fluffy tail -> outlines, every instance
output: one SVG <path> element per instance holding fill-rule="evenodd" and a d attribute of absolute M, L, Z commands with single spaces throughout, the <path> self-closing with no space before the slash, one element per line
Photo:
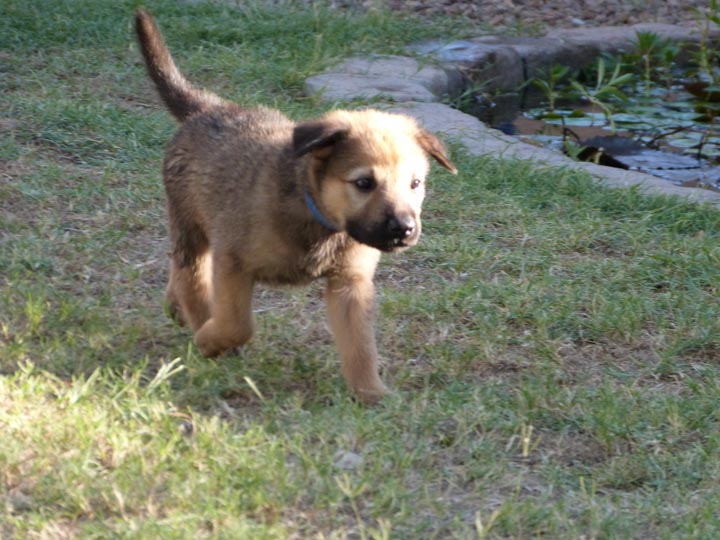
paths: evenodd
<path fill-rule="evenodd" d="M 159 29 L 151 15 L 143 9 L 138 9 L 136 13 L 136 30 L 141 50 L 144 57 L 149 75 L 154 82 L 161 97 L 172 114 L 181 121 L 212 106 L 223 104 L 223 99 L 212 93 L 194 87 L 181 73 L 176 66 Z"/>

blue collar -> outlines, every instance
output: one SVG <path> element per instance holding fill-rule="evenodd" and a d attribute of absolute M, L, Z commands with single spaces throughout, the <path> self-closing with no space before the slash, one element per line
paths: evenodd
<path fill-rule="evenodd" d="M 330 230 L 334 232 L 338 232 L 341 230 L 331 222 L 320 212 L 306 188 L 305 193 L 305 201 L 312 215 L 319 224 Z"/>

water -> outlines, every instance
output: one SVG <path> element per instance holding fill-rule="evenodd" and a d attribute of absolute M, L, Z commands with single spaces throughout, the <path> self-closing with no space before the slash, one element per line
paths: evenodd
<path fill-rule="evenodd" d="M 538 91 L 529 86 L 524 92 L 491 97 L 477 96 L 471 112 L 491 126 L 530 142 L 543 145 L 565 153 L 604 165 L 645 172 L 682 186 L 707 188 L 720 191 L 720 118 L 716 126 L 715 114 L 720 115 L 720 108 L 705 89 L 696 90 L 696 96 L 686 88 L 690 85 L 678 83 L 665 87 L 653 86 L 648 93 L 642 83 L 632 87 L 624 87 L 623 91 L 630 99 L 626 102 L 617 101 L 611 104 L 614 111 L 609 118 L 599 108 L 577 98 L 559 100 L 552 114 Z"/>

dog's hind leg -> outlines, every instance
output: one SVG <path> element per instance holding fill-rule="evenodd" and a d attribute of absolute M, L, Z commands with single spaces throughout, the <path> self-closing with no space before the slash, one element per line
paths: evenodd
<path fill-rule="evenodd" d="M 254 326 L 251 304 L 252 300 L 253 278 L 240 270 L 236 260 L 230 255 L 213 255 L 211 316 L 195 334 L 195 342 L 202 355 L 208 357 L 214 357 L 227 350 L 243 345 L 252 337 Z"/>
<path fill-rule="evenodd" d="M 170 315 L 181 324 L 188 324 L 193 331 L 197 331 L 210 317 L 210 309 L 212 265 L 210 256 L 208 252 L 198 257 L 189 265 L 181 266 L 173 259 L 171 263 L 170 277 L 166 291 L 166 305 Z"/>
<path fill-rule="evenodd" d="M 167 186 L 174 188 L 169 191 L 168 212 L 172 250 L 170 258 L 170 274 L 165 296 L 165 304 L 170 316 L 181 324 L 187 324 L 195 333 L 210 316 L 210 311 L 212 264 L 207 236 L 202 229 L 192 218 L 192 212 L 183 204 L 187 198 L 182 196 L 182 192 L 178 195 L 176 187 L 180 183 L 178 173 L 166 164 L 165 177 Z"/>
<path fill-rule="evenodd" d="M 165 308 L 168 315 L 176 322 L 183 327 L 186 323 L 182 307 L 177 290 L 179 287 L 178 283 L 180 270 L 175 262 L 171 258 L 170 267 L 170 274 L 165 293 Z"/>

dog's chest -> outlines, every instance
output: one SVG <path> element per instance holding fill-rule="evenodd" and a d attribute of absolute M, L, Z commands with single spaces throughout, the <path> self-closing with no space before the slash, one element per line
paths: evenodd
<path fill-rule="evenodd" d="M 342 266 L 348 245 L 351 240 L 342 232 L 312 243 L 304 248 L 296 245 L 294 249 L 277 254 L 278 256 L 272 264 L 262 265 L 256 269 L 255 276 L 257 280 L 268 284 L 289 285 L 301 285 L 326 276 Z"/>

